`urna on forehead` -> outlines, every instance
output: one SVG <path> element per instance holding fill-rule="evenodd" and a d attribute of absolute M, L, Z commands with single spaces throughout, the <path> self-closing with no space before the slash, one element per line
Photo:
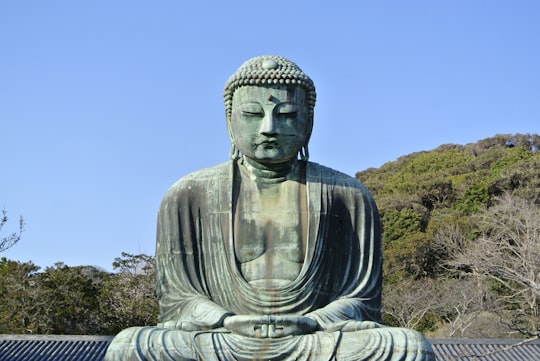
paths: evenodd
<path fill-rule="evenodd" d="M 298 65 L 286 58 L 279 56 L 267 56 L 255 57 L 244 62 L 240 67 L 227 81 L 225 85 L 224 96 L 227 117 L 230 117 L 232 106 L 232 100 L 235 90 L 242 86 L 250 85 L 255 86 L 274 86 L 285 85 L 298 86 L 304 88 L 306 95 L 307 108 L 310 116 L 312 116 L 316 98 L 316 93 L 314 84 L 311 78 L 301 70 Z"/>

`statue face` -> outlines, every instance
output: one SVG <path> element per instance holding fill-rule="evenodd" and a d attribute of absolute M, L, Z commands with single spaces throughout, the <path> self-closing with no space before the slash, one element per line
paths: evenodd
<path fill-rule="evenodd" d="M 229 127 L 230 134 L 236 146 L 245 157 L 264 164 L 282 163 L 297 157 L 299 151 L 305 143 L 309 128 L 305 103 L 305 92 L 303 88 L 295 86 L 266 87 L 258 86 L 243 86 L 236 90 L 233 96 L 231 117 Z"/>

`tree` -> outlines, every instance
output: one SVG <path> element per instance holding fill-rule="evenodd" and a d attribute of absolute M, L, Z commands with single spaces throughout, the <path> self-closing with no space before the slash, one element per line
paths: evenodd
<path fill-rule="evenodd" d="M 31 262 L 21 263 L 2 258 L 0 261 L 0 333 L 43 333 L 47 323 L 39 317 L 39 310 L 46 301 L 42 299 L 37 278 L 37 273 L 40 268 Z"/>
<path fill-rule="evenodd" d="M 504 332 L 498 333 L 499 329 L 493 310 L 497 308 L 492 302 L 492 294 L 481 281 L 472 277 L 462 277 L 460 278 L 442 278 L 437 281 L 437 302 L 433 310 L 441 317 L 442 321 L 437 330 L 437 337 L 505 337 Z M 485 327 L 486 323 L 490 323 L 490 327 Z"/>
<path fill-rule="evenodd" d="M 24 231 L 24 226 L 25 224 L 22 215 L 19 219 L 19 227 L 17 232 L 14 232 L 7 236 L 0 238 L 0 253 L 6 250 L 14 245 L 20 240 L 22 232 Z M 7 212 L 5 209 L 2 212 L 2 216 L 0 216 L 0 232 L 8 221 Z"/>
<path fill-rule="evenodd" d="M 87 274 L 87 267 L 82 266 L 70 267 L 58 261 L 53 267 L 47 267 L 45 271 L 38 275 L 41 293 L 41 299 L 46 301 L 40 309 L 40 316 L 47 319 L 47 333 L 60 334 L 96 334 L 101 327 L 99 319 L 98 286 Z"/>
<path fill-rule="evenodd" d="M 525 199 L 507 193 L 494 199 L 495 205 L 482 212 L 475 217 L 481 232 L 480 236 L 472 241 L 468 241 L 454 229 L 451 235 L 446 236 L 439 234 L 435 241 L 438 247 L 445 250 L 449 258 L 444 262 L 448 268 L 460 272 L 470 274 L 490 283 L 491 287 L 497 294 L 497 302 L 504 307 L 504 312 L 500 312 L 501 316 L 507 316 L 504 321 L 509 327 L 526 335 L 540 336 L 540 206 L 533 200 Z"/>
<path fill-rule="evenodd" d="M 39 267 L 30 262 L 24 263 L 8 260 L 2 257 L 0 264 L 0 333 L 74 334 L 95 334 L 98 330 L 97 317 L 98 313 L 97 302 L 97 290 L 91 279 L 82 273 L 85 267 L 69 267 L 60 262 L 53 267 L 48 267 L 44 272 L 38 273 Z"/>
<path fill-rule="evenodd" d="M 432 312 L 436 307 L 440 299 L 437 295 L 438 289 L 434 280 L 426 278 L 416 281 L 407 277 L 399 282 L 383 288 L 382 303 L 383 317 L 387 324 L 424 331 L 434 324 L 433 320 L 429 320 L 429 315 L 433 316 Z"/>
<path fill-rule="evenodd" d="M 119 272 L 111 275 L 104 280 L 100 290 L 100 312 L 104 318 L 102 325 L 106 333 L 113 334 L 131 326 L 157 325 L 158 305 L 155 288 L 156 278 L 154 257 L 143 254 L 135 255 L 123 252 L 121 257 L 114 259 L 113 268 Z"/>

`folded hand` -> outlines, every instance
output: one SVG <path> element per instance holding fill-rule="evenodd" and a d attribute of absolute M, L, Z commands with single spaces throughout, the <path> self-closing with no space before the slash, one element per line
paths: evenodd
<path fill-rule="evenodd" d="M 236 315 L 225 318 L 223 325 L 228 330 L 234 333 L 249 337 L 264 338 L 275 338 L 284 337 L 292 335 L 300 335 L 312 333 L 319 329 L 317 321 L 309 317 L 292 315 L 282 315 L 278 316 L 270 315 L 259 316 L 243 315 Z"/>

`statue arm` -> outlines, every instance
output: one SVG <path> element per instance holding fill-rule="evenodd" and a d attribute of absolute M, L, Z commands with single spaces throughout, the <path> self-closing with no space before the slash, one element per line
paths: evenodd
<path fill-rule="evenodd" d="M 223 327 L 224 320 L 228 317 L 233 315 L 233 313 L 224 309 L 218 305 L 204 297 L 193 297 L 181 301 L 174 308 L 170 308 L 168 313 L 161 313 L 160 318 L 163 321 L 158 325 L 165 328 L 181 329 L 187 331 L 194 331 L 214 329 Z"/>
<path fill-rule="evenodd" d="M 347 249 L 339 259 L 339 267 L 348 267 L 344 273 L 348 279 L 336 279 L 335 283 L 344 285 L 333 295 L 333 301 L 323 307 L 310 312 L 304 315 L 315 319 L 319 324 L 321 329 L 327 331 L 341 330 L 347 324 L 367 321 L 374 323 L 381 321 L 380 304 L 382 281 L 382 258 L 380 221 L 375 203 L 372 197 L 364 187 L 357 185 L 353 187 L 343 187 L 334 194 L 341 208 L 337 213 L 341 214 L 343 219 L 339 226 L 340 234 L 335 239 L 342 244 L 341 249 Z"/>
<path fill-rule="evenodd" d="M 157 290 L 160 309 L 160 325 L 164 327 L 191 330 L 219 328 L 223 326 L 223 320 L 233 313 L 215 303 L 205 294 L 202 280 L 204 276 L 199 273 L 197 236 L 200 232 L 200 221 L 195 218 L 201 215 L 192 209 L 190 197 L 193 193 L 188 191 L 179 183 L 170 189 L 163 199 L 158 216 L 156 256 L 157 272 Z"/>
<path fill-rule="evenodd" d="M 318 323 L 321 330 L 332 332 L 332 331 L 341 330 L 344 326 L 352 321 L 379 321 L 379 310 L 368 309 L 361 300 L 352 298 L 344 298 L 332 302 L 326 306 L 315 311 L 309 313 L 304 316 L 314 319 Z"/>

